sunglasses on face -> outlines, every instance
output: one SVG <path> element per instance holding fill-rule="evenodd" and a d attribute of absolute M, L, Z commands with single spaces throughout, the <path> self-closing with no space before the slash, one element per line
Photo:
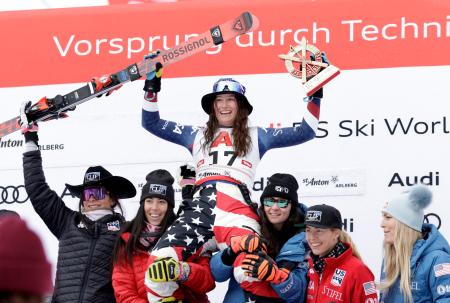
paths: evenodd
<path fill-rule="evenodd" d="M 83 195 L 84 201 L 88 201 L 91 197 L 91 196 L 96 200 L 101 200 L 105 198 L 107 193 L 107 191 L 105 187 L 88 187 L 90 188 L 85 188 L 83 191 Z"/>
<path fill-rule="evenodd" d="M 287 199 L 277 198 L 272 198 L 268 197 L 270 198 L 264 198 L 263 201 L 263 205 L 268 207 L 272 207 L 276 202 L 279 208 L 286 208 L 290 202 L 291 201 Z"/>

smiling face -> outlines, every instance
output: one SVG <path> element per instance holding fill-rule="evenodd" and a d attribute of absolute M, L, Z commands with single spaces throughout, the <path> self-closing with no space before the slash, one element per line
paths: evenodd
<path fill-rule="evenodd" d="M 380 225 L 383 230 L 384 234 L 384 242 L 387 244 L 394 244 L 395 233 L 396 229 L 396 221 L 392 216 L 385 212 L 382 212 L 382 220 Z"/>
<path fill-rule="evenodd" d="M 230 127 L 233 126 L 235 120 L 237 115 L 238 109 L 238 102 L 234 94 L 218 94 L 213 104 L 215 117 L 216 117 L 220 126 Z"/>
<path fill-rule="evenodd" d="M 106 209 L 111 210 L 116 203 L 110 196 L 106 188 L 102 187 L 92 187 L 90 188 L 85 188 L 83 191 L 83 205 L 84 211 L 90 211 L 100 209 Z"/>
<path fill-rule="evenodd" d="M 340 231 L 339 229 L 320 228 L 316 227 L 308 226 L 306 228 L 306 238 L 309 245 L 313 254 L 322 257 L 332 250 L 338 242 Z"/>
<path fill-rule="evenodd" d="M 267 206 L 264 202 L 264 211 L 269 222 L 273 225 L 275 229 L 280 230 L 285 222 L 288 220 L 292 205 L 289 203 L 283 208 L 281 208 L 277 202 L 280 198 L 272 197 L 270 199 L 276 201 L 271 206 Z M 285 200 L 287 199 L 283 199 L 281 200 Z"/>
<path fill-rule="evenodd" d="M 167 212 L 168 208 L 168 203 L 166 200 L 155 197 L 150 197 L 152 198 L 146 198 L 144 201 L 144 210 L 146 219 L 149 224 L 160 226 Z"/>

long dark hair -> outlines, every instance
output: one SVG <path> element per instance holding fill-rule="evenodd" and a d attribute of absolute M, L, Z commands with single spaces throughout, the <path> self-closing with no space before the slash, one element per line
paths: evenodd
<path fill-rule="evenodd" d="M 239 157 L 245 156 L 249 151 L 252 144 L 248 124 L 248 110 L 244 105 L 243 107 L 242 101 L 237 98 L 238 109 L 236 117 L 233 126 L 232 137 L 233 135 L 233 144 L 235 152 Z M 204 134 L 205 141 L 203 144 L 203 150 L 209 150 L 210 146 L 214 139 L 217 129 L 220 127 L 214 111 L 214 100 L 211 104 L 211 111 Z"/>
<path fill-rule="evenodd" d="M 129 263 L 132 267 L 133 261 L 133 256 L 137 250 L 147 250 L 148 248 L 143 247 L 139 240 L 146 221 L 145 213 L 144 209 L 145 201 L 143 201 L 140 206 L 135 217 L 131 221 L 127 223 L 125 227 L 121 232 L 115 244 L 113 252 L 113 262 L 114 264 L 122 262 Z M 165 232 L 170 225 L 174 222 L 175 218 L 174 209 L 169 203 L 168 205 L 167 211 L 161 223 L 161 235 Z M 130 238 L 126 242 L 122 237 L 122 233 L 130 233 Z M 122 256 L 126 256 L 123 260 Z"/>
<path fill-rule="evenodd" d="M 304 214 L 300 210 L 295 204 L 291 204 L 291 208 L 288 219 L 283 223 L 281 230 L 277 230 L 269 220 L 266 215 L 263 203 L 259 208 L 260 215 L 261 221 L 261 233 L 263 238 L 266 242 L 268 250 L 268 255 L 274 258 L 278 255 L 283 245 L 292 237 L 304 229 L 303 225 L 304 221 Z"/>

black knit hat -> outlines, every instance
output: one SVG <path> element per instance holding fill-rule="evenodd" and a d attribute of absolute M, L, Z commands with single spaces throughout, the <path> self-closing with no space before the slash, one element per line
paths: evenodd
<path fill-rule="evenodd" d="M 335 228 L 342 229 L 342 218 L 340 213 L 337 209 L 333 207 L 328 205 L 323 204 L 321 205 L 317 205 L 309 207 L 306 214 L 305 218 L 305 222 L 306 226 L 309 226 L 321 228 Z"/>
<path fill-rule="evenodd" d="M 89 167 L 85 173 L 83 184 L 77 185 L 72 185 L 66 184 L 66 186 L 71 193 L 75 196 L 80 198 L 82 194 L 84 188 L 88 187 L 97 186 L 103 186 L 109 191 L 113 193 L 120 199 L 131 198 L 136 195 L 136 190 L 133 184 L 127 179 L 123 177 L 118 176 L 114 176 L 107 170 L 101 166 L 93 166 Z"/>
<path fill-rule="evenodd" d="M 299 186 L 294 176 L 289 174 L 277 173 L 268 178 L 269 184 L 265 188 L 262 194 L 261 193 L 260 201 L 263 202 L 263 199 L 267 197 L 273 197 L 284 198 L 290 200 L 294 204 L 298 204 L 298 196 L 297 191 Z"/>
<path fill-rule="evenodd" d="M 143 186 L 140 201 L 141 204 L 146 198 L 157 197 L 166 200 L 171 207 L 174 208 L 175 201 L 174 196 L 174 190 L 173 186 L 174 180 L 173 176 L 166 170 L 162 169 L 158 169 L 149 173 L 146 177 L 147 183 Z"/>

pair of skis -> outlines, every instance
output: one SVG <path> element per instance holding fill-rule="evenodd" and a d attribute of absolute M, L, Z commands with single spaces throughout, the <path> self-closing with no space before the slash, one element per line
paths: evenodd
<path fill-rule="evenodd" d="M 202 52 L 214 46 L 230 40 L 238 36 L 254 30 L 258 27 L 258 21 L 256 17 L 248 12 L 244 12 L 236 18 L 214 27 L 200 35 L 190 39 L 170 49 L 162 51 L 156 58 L 147 58 L 139 62 L 135 63 L 120 71 L 110 75 L 111 82 L 105 86 L 100 88 L 99 83 L 93 80 L 84 86 L 64 95 L 58 95 L 51 99 L 45 97 L 30 106 L 26 113 L 29 120 L 37 122 L 50 120 L 65 117 L 67 111 L 74 110 L 76 106 L 85 102 L 95 97 L 101 96 L 118 88 L 125 83 L 137 80 L 149 73 L 155 70 L 156 63 L 159 62 L 164 66 L 180 61 L 195 54 Z M 16 117 L 0 124 L 0 138 L 12 133 L 20 129 L 18 121 L 20 117 Z"/>

